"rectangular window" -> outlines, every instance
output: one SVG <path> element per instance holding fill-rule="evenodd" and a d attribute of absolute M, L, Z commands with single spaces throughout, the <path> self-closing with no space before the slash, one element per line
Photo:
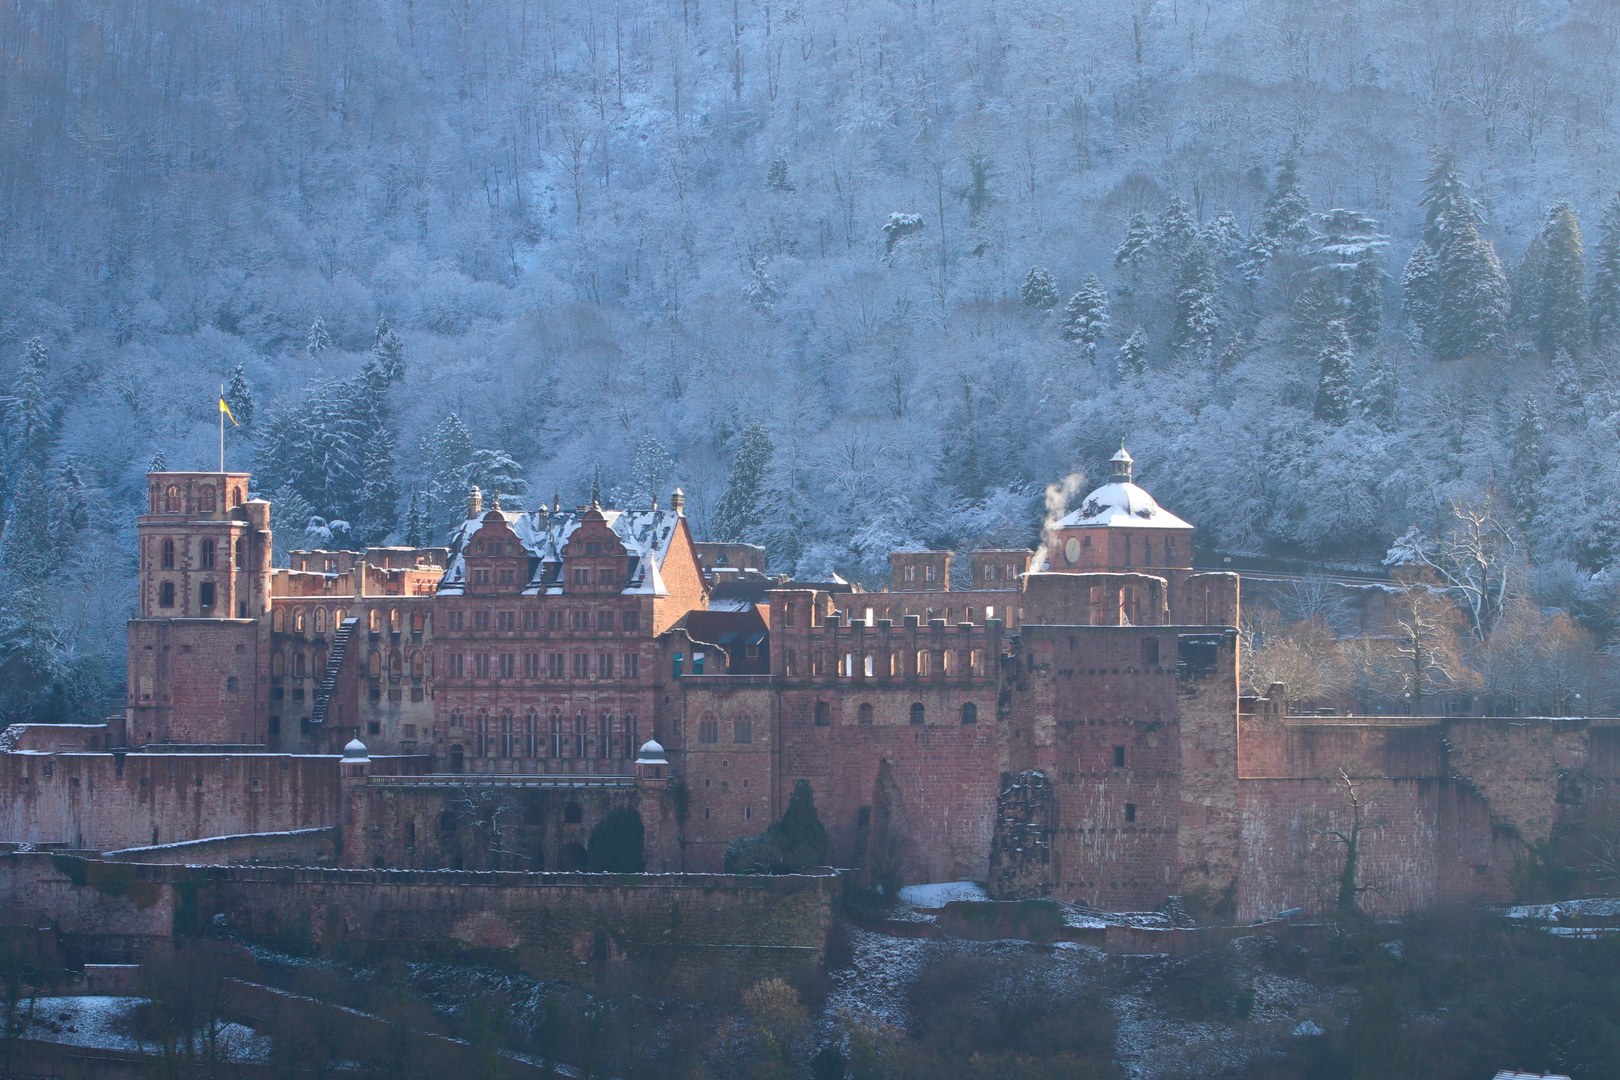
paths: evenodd
<path fill-rule="evenodd" d="M 925 581 L 932 582 L 937 579 L 937 569 L 934 565 L 925 566 Z"/>
<path fill-rule="evenodd" d="M 752 720 L 735 720 L 734 725 L 734 743 L 752 743 Z"/>
<path fill-rule="evenodd" d="M 480 630 L 488 630 L 490 626 L 490 613 L 487 611 L 479 611 L 475 613 L 475 629 Z"/>
<path fill-rule="evenodd" d="M 464 615 L 462 611 L 458 610 L 452 610 L 448 614 L 449 629 L 459 631 L 464 629 Z"/>
<path fill-rule="evenodd" d="M 589 627 L 589 611 L 576 610 L 572 612 L 572 629 L 575 631 L 588 631 Z"/>
<path fill-rule="evenodd" d="M 452 678 L 463 678 L 464 660 L 463 654 L 453 654 L 448 657 L 449 665 L 449 673 Z"/>
<path fill-rule="evenodd" d="M 512 631 L 515 627 L 515 613 L 508 611 L 502 611 L 497 613 L 497 629 L 505 631 Z"/>
<path fill-rule="evenodd" d="M 479 678 L 487 678 L 489 674 L 489 659 L 488 654 L 475 654 L 475 676 Z"/>
<path fill-rule="evenodd" d="M 911 565 L 906 565 L 903 571 L 903 580 L 906 582 L 913 582 L 915 579 L 915 567 Z"/>
<path fill-rule="evenodd" d="M 1114 765 L 1116 768 L 1125 766 L 1125 746 L 1115 746 L 1113 750 Z"/>
<path fill-rule="evenodd" d="M 573 575 L 573 582 L 576 584 L 585 585 L 589 584 L 589 570 L 585 568 L 575 568 Z"/>
<path fill-rule="evenodd" d="M 1127 803 L 1125 806 L 1125 820 L 1128 822 L 1134 822 L 1136 819 L 1136 805 L 1133 803 Z"/>
<path fill-rule="evenodd" d="M 632 610 L 623 613 L 621 625 L 623 630 L 631 632 L 638 631 L 639 627 L 639 612 Z"/>
<path fill-rule="evenodd" d="M 606 653 L 598 655 L 598 677 L 601 679 L 611 679 L 613 675 L 614 663 L 614 658 L 613 654 Z"/>
<path fill-rule="evenodd" d="M 623 658 L 623 676 L 627 679 L 634 679 L 638 677 L 639 673 L 639 658 L 638 654 L 632 653 L 626 653 Z"/>
<path fill-rule="evenodd" d="M 610 585 L 614 583 L 616 578 L 615 572 L 611 569 L 604 568 L 599 570 L 598 575 L 598 583 L 604 585 Z"/>
<path fill-rule="evenodd" d="M 537 631 L 539 628 L 539 612 L 532 610 L 523 611 L 523 629 L 526 631 Z"/>
<path fill-rule="evenodd" d="M 553 610 L 548 612 L 548 629 L 555 631 L 559 631 L 564 629 L 564 613 L 560 610 Z"/>
<path fill-rule="evenodd" d="M 548 657 L 547 677 L 551 679 L 560 679 L 564 677 L 564 655 L 559 653 L 550 653 Z"/>
<path fill-rule="evenodd" d="M 513 677 L 514 669 L 514 658 L 512 654 L 499 654 L 498 661 L 499 678 L 508 679 Z"/>
<path fill-rule="evenodd" d="M 540 664 L 539 663 L 539 654 L 525 654 L 524 659 L 524 676 L 531 679 L 539 677 Z"/>
<path fill-rule="evenodd" d="M 588 679 L 590 674 L 590 654 L 576 653 L 573 660 L 573 676 L 577 679 Z"/>
<path fill-rule="evenodd" d="M 614 628 L 614 612 L 610 610 L 606 610 L 598 612 L 598 624 L 597 629 L 600 631 L 612 631 Z"/>
<path fill-rule="evenodd" d="M 699 724 L 699 743 L 718 743 L 718 720 L 702 720 Z"/>
<path fill-rule="evenodd" d="M 480 569 L 475 571 L 475 584 L 480 585 L 489 585 L 489 571 L 486 569 Z"/>

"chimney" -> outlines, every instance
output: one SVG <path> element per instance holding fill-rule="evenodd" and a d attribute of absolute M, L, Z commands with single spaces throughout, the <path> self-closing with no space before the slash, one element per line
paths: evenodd
<path fill-rule="evenodd" d="M 684 516 L 685 495 L 682 489 L 678 487 L 673 492 L 670 502 L 671 509 L 675 512 L 677 516 Z"/>
<path fill-rule="evenodd" d="M 474 517 L 481 513 L 482 505 L 482 500 L 481 493 L 478 487 L 475 485 L 469 489 L 468 498 L 468 517 Z"/>

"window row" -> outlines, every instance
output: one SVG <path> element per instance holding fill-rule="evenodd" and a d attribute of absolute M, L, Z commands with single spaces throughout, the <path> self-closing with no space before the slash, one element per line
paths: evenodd
<path fill-rule="evenodd" d="M 197 569 L 205 570 L 224 569 L 239 571 L 247 568 L 247 538 L 240 538 L 235 542 L 233 554 L 235 558 L 226 566 L 221 566 L 217 541 L 205 538 L 199 541 L 197 548 Z M 172 538 L 166 538 L 161 541 L 159 561 L 161 570 L 173 570 L 177 568 L 177 541 Z"/>
<path fill-rule="evenodd" d="M 589 653 L 580 652 L 571 654 L 557 653 L 542 654 L 536 653 L 518 654 L 505 653 L 449 654 L 446 658 L 448 677 L 453 678 L 515 678 L 521 665 L 522 678 L 531 679 L 594 679 L 604 680 L 616 678 L 634 679 L 639 677 L 639 654 Z M 544 672 L 542 676 L 542 656 L 544 660 Z"/>
<path fill-rule="evenodd" d="M 924 726 L 927 722 L 927 713 L 925 705 L 919 702 L 914 702 L 909 706 L 908 721 L 911 726 Z M 966 702 L 960 706 L 958 713 L 961 725 L 976 725 L 978 718 L 978 706 L 972 702 Z M 816 726 L 831 726 L 831 704 L 822 700 L 815 705 L 814 722 Z M 874 706 L 867 701 L 858 705 L 857 718 L 859 726 L 871 726 L 874 722 Z"/>
<path fill-rule="evenodd" d="M 488 758 L 633 759 L 639 745 L 637 714 L 631 710 L 618 717 L 610 710 L 604 710 L 592 718 L 584 708 L 579 708 L 570 716 L 555 706 L 543 721 L 537 710 L 529 709 L 520 716 L 511 708 L 494 711 L 480 709 L 470 716 L 475 756 Z M 468 719 L 461 709 L 451 711 L 450 724 L 451 729 L 464 729 Z"/>
<path fill-rule="evenodd" d="M 197 588 L 197 597 L 198 607 L 201 612 L 211 612 L 216 604 L 217 592 L 215 583 L 210 581 L 200 582 Z M 162 581 L 158 587 L 158 607 L 166 609 L 174 608 L 177 603 L 177 591 L 175 583 L 171 581 Z M 246 603 L 239 604 L 239 617 L 246 617 Z"/>
<path fill-rule="evenodd" d="M 181 488 L 175 484 L 166 485 L 160 500 L 154 490 L 151 513 L 184 513 L 184 507 Z M 219 495 L 213 484 L 202 484 L 196 489 L 197 503 L 197 513 L 213 513 L 217 511 L 217 502 Z M 234 508 L 243 505 L 243 494 L 240 485 L 233 485 L 230 490 L 230 506 Z"/>
<path fill-rule="evenodd" d="M 981 678 L 985 673 L 985 655 L 983 650 L 929 650 L 855 653 L 851 651 L 835 654 L 825 650 L 811 650 L 810 655 L 810 675 L 836 674 L 844 678 L 909 677 L 928 677 L 936 673 L 959 677 L 965 674 Z M 786 649 L 784 655 L 784 674 L 789 677 L 803 675 L 796 650 Z"/>
<path fill-rule="evenodd" d="M 884 608 L 849 609 L 839 613 L 848 620 L 863 618 L 866 626 L 875 626 L 877 619 L 887 619 L 894 624 L 901 624 L 907 614 L 916 614 L 924 622 L 942 617 L 947 624 L 955 624 L 956 609 L 952 606 L 941 609 L 927 607 L 915 612 L 907 611 L 902 604 Z M 1004 620 L 1013 619 L 1015 612 L 1011 609 L 988 605 L 981 610 L 969 605 L 962 609 L 964 621 L 972 623 L 1000 618 Z M 786 627 L 798 627 L 798 605 L 792 601 L 783 604 L 782 625 Z M 823 625 L 819 607 L 812 606 L 809 626 Z"/>
<path fill-rule="evenodd" d="M 336 608 L 330 612 L 324 607 L 305 608 L 301 607 L 288 608 L 278 606 L 273 615 L 273 630 L 278 633 L 306 633 L 325 634 L 329 627 L 334 631 L 342 626 L 348 614 L 345 608 Z M 397 608 L 387 609 L 373 608 L 360 614 L 367 630 L 373 633 L 382 633 L 385 629 L 393 633 L 403 633 L 408 625 L 412 634 L 422 634 L 427 627 L 428 615 L 422 609 L 406 613 Z"/>
<path fill-rule="evenodd" d="M 753 742 L 753 718 L 744 712 L 731 719 L 729 727 L 730 741 L 734 744 L 749 744 Z M 703 713 L 698 724 L 698 742 L 702 744 L 717 744 L 720 740 L 720 722 L 714 713 Z"/>
<path fill-rule="evenodd" d="M 545 629 L 552 631 L 596 632 L 639 631 L 639 611 L 598 610 L 593 620 L 590 610 L 558 610 L 545 611 Z M 534 609 L 521 611 L 505 610 L 455 610 L 447 611 L 448 630 L 507 631 L 521 630 L 531 632 L 540 631 L 542 611 Z"/>

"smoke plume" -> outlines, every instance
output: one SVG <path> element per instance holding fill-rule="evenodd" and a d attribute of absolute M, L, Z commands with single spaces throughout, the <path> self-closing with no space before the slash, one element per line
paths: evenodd
<path fill-rule="evenodd" d="M 1045 492 L 1045 512 L 1040 543 L 1031 561 L 1031 572 L 1046 570 L 1051 539 L 1057 525 L 1067 513 L 1070 501 L 1080 490 L 1085 481 L 1085 475 L 1078 471 L 1069 474 L 1057 482 L 1047 485 Z"/>

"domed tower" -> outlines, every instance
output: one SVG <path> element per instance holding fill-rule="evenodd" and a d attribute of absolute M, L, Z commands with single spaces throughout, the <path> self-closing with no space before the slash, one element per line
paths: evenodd
<path fill-rule="evenodd" d="M 1166 575 L 1170 572 L 1192 570 L 1192 525 L 1160 507 L 1151 495 L 1132 480 L 1133 460 L 1123 445 L 1112 458 L 1110 481 L 1087 495 L 1078 508 L 1062 519 L 1055 528 L 1046 569 L 1055 572 L 1131 572 Z"/>

